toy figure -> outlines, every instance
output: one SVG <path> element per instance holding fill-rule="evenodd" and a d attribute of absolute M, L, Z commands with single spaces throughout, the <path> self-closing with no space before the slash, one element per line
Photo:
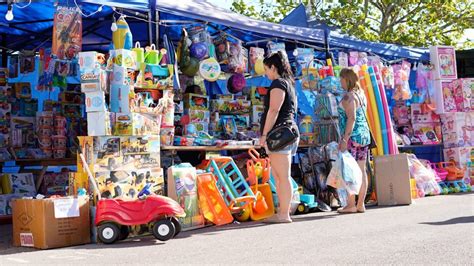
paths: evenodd
<path fill-rule="evenodd" d="M 443 86 L 443 90 L 444 106 L 446 111 L 449 112 L 456 111 L 456 105 L 451 91 L 449 87 L 447 86 Z"/>

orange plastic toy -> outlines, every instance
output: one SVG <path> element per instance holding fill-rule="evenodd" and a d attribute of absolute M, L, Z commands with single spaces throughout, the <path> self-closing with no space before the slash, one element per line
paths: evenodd
<path fill-rule="evenodd" d="M 250 149 L 248 153 L 252 159 L 247 161 L 247 170 L 249 174 L 248 182 L 251 183 L 251 190 L 256 194 L 257 199 L 250 210 L 250 219 L 255 221 L 264 219 L 270 217 L 275 213 L 273 200 L 273 196 L 270 185 L 266 182 L 270 179 L 270 162 L 268 158 L 263 159 L 255 149 Z"/>
<path fill-rule="evenodd" d="M 464 177 L 465 169 L 463 169 L 456 167 L 455 162 L 451 161 L 449 162 L 442 162 L 438 163 L 439 168 L 446 170 L 448 173 L 447 177 L 446 178 L 447 181 L 453 181 L 461 179 Z"/>
<path fill-rule="evenodd" d="M 210 221 L 216 225 L 223 225 L 231 223 L 234 219 L 217 187 L 214 177 L 211 173 L 206 173 L 197 175 L 197 182 L 199 198 L 199 205 L 202 212 L 205 218 Z"/>
<path fill-rule="evenodd" d="M 249 149 L 248 153 L 252 159 L 247 161 L 247 168 L 248 178 L 245 180 L 252 186 L 256 184 L 256 181 L 260 180 L 260 183 L 263 184 L 267 183 L 270 178 L 271 169 L 270 164 L 270 160 L 267 158 L 261 158 L 258 152 L 254 149 Z"/>

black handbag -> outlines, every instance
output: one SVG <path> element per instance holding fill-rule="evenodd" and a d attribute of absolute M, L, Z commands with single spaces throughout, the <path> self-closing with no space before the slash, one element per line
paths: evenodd
<path fill-rule="evenodd" d="M 299 132 L 298 129 L 294 123 L 290 121 L 284 122 L 274 126 L 274 127 L 267 135 L 266 141 L 268 150 L 274 152 L 282 150 L 292 144 L 296 142 L 299 136 Z"/>
<path fill-rule="evenodd" d="M 375 139 L 369 127 L 370 141 L 369 146 L 368 144 L 369 149 L 373 149 L 377 148 L 377 144 Z M 369 125 L 366 113 L 364 110 L 364 115 L 367 125 Z M 355 93 L 354 93 L 358 99 L 360 104 L 362 105 L 362 102 L 359 96 Z M 365 104 L 363 106 L 365 109 Z"/>

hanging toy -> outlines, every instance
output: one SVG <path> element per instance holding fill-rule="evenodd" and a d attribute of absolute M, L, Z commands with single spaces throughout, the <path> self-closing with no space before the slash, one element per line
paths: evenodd
<path fill-rule="evenodd" d="M 117 27 L 117 30 L 113 32 L 112 37 L 114 49 L 125 49 L 129 50 L 132 49 L 133 45 L 133 39 L 132 34 L 128 25 L 128 24 L 125 19 L 122 15 L 116 23 Z"/>

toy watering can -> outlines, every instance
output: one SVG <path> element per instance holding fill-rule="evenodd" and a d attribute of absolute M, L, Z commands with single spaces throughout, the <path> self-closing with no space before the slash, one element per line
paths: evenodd
<path fill-rule="evenodd" d="M 158 65 L 159 64 L 161 60 L 159 51 L 157 50 L 155 44 L 152 44 L 149 49 L 145 52 L 144 57 L 144 59 L 145 63 L 154 65 Z"/>
<path fill-rule="evenodd" d="M 135 48 L 132 49 L 133 52 L 135 52 L 135 60 L 137 64 L 138 65 L 142 63 L 144 63 L 145 59 L 145 52 L 143 47 L 142 49 L 139 42 L 136 42 L 135 44 Z"/>

